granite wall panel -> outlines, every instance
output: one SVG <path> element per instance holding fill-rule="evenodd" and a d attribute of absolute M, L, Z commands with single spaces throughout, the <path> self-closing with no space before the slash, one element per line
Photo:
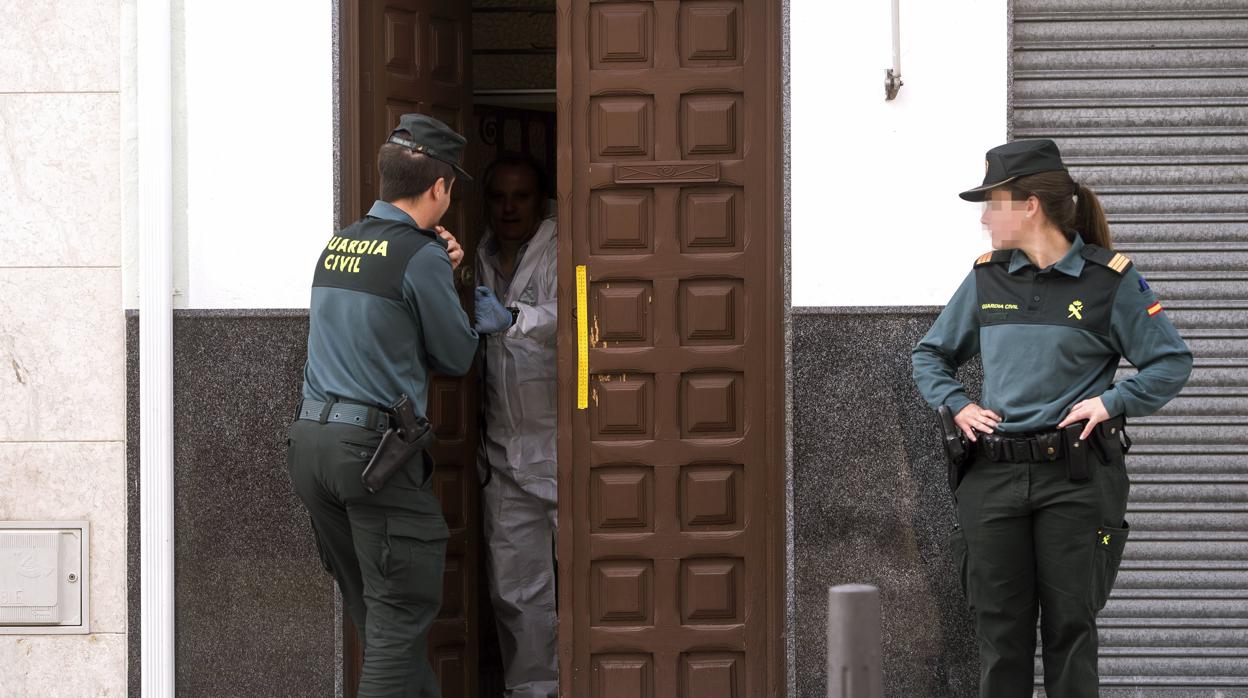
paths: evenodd
<path fill-rule="evenodd" d="M 177 688 L 179 696 L 333 696 L 337 660 L 333 581 L 319 565 L 306 512 L 290 488 L 285 463 L 285 430 L 292 418 L 302 374 L 307 328 L 306 311 L 177 311 L 174 324 L 175 422 L 175 564 Z M 130 695 L 137 695 L 139 638 L 138 611 L 139 596 L 137 366 L 137 316 L 129 317 L 130 485 Z"/>
<path fill-rule="evenodd" d="M 977 670 L 972 631 L 948 553 L 947 538 L 954 519 L 933 419 L 910 380 L 909 350 L 936 317 L 931 308 L 839 309 L 797 308 L 792 315 L 793 495 L 795 658 L 792 664 L 798 698 L 824 696 L 826 587 L 843 583 L 873 583 L 882 590 L 886 695 L 946 697 L 974 694 Z M 178 311 L 175 316 L 175 378 L 178 683 L 179 695 L 334 695 L 337 658 L 333 582 L 320 571 L 305 512 L 289 488 L 284 461 L 284 432 L 297 398 L 308 322 L 304 311 Z M 128 320 L 130 523 L 130 695 L 137 695 L 139 637 L 138 612 L 137 316 Z M 977 368 L 971 366 L 965 380 L 978 384 Z"/>
<path fill-rule="evenodd" d="M 935 319 L 934 308 L 831 309 L 795 308 L 792 320 L 792 363 L 794 491 L 793 511 L 796 626 L 789 631 L 795 634 L 797 697 L 820 698 L 826 695 L 826 598 L 828 586 L 849 583 L 875 584 L 881 590 L 885 691 L 886 696 L 938 697 L 975 695 L 978 670 L 973 631 L 954 572 L 946 540 L 954 524 L 952 501 L 945 483 L 946 473 L 932 413 L 920 397 L 911 379 L 910 350 Z M 977 368 L 968 366 L 967 385 L 979 383 Z"/>

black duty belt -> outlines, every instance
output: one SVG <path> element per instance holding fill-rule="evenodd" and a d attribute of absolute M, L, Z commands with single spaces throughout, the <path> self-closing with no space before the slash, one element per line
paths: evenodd
<path fill-rule="evenodd" d="M 995 434 L 980 434 L 975 444 L 975 451 L 988 461 L 1013 463 L 1057 461 L 1064 458 L 1068 469 L 1068 477 L 1071 482 L 1084 482 L 1091 478 L 1088 452 L 1091 448 L 1097 451 L 1102 463 L 1109 464 L 1113 457 L 1121 458 L 1130 448 L 1130 440 L 1125 433 L 1125 420 L 1121 415 L 1097 425 L 1087 440 L 1081 438 L 1087 422 L 1079 422 L 1067 425 L 1064 429 L 1017 435 Z"/>
<path fill-rule="evenodd" d="M 1055 461 L 1061 459 L 1066 453 L 1066 441 L 1062 431 L 1054 430 L 1019 436 L 1010 436 L 998 434 L 979 434 L 976 444 L 976 451 L 989 461 L 1013 463 Z"/>
<path fill-rule="evenodd" d="M 391 417 L 386 411 L 369 405 L 341 401 L 325 402 L 304 399 L 301 404 L 298 414 L 298 419 L 315 421 L 323 423 L 330 422 L 348 424 L 383 432 L 391 426 Z"/>

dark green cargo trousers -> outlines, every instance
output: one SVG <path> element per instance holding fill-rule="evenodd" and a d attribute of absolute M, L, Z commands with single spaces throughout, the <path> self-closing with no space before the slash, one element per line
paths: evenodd
<path fill-rule="evenodd" d="M 376 494 L 367 494 L 359 475 L 380 442 L 381 433 L 351 425 L 298 420 L 289 429 L 288 466 L 292 486 L 309 511 L 322 560 L 339 585 L 345 607 L 357 627 L 364 646 L 364 662 L 358 696 L 362 698 L 403 697 L 438 698 L 441 693 L 427 655 L 427 634 L 441 607 L 443 569 L 448 532 L 438 500 L 429 487 L 434 465 L 429 458 L 414 458 Z"/>
<path fill-rule="evenodd" d="M 954 557 L 976 628 L 981 663 L 980 698 L 1030 698 L 1033 694 L 1036 624 L 1039 615 L 1045 689 L 1050 698 L 1078 698 L 1099 696 L 1096 614 L 1104 607 L 1115 579 L 1128 533 L 1125 515 L 1129 484 L 1120 443 L 1107 442 L 1103 459 L 1094 450 L 1087 455 L 1091 479 L 1083 482 L 1069 481 L 1066 461 L 1018 463 L 992 462 L 977 456 L 956 492 L 959 526 L 952 538 Z"/>

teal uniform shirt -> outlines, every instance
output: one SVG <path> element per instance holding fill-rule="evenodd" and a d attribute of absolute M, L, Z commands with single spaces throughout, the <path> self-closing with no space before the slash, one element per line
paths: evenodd
<path fill-rule="evenodd" d="M 956 414 L 971 402 L 954 371 L 977 354 L 982 356 L 984 383 L 980 405 L 1002 416 L 998 432 L 1021 433 L 1053 429 L 1076 402 L 1100 395 L 1110 417 L 1150 415 L 1176 396 L 1190 375 L 1193 357 L 1147 284 L 1126 257 L 1084 242 L 1076 234 L 1070 251 L 1051 267 L 1039 271 L 1020 249 L 1000 251 L 982 256 L 912 354 L 913 377 L 922 395 L 933 408 L 947 405 Z M 1139 370 L 1135 375 L 1115 383 L 1114 378 L 1122 356 Z"/>
<path fill-rule="evenodd" d="M 451 262 L 444 242 L 432 231 L 421 228 L 402 210 L 384 201 L 376 201 L 365 218 L 334 236 L 320 256 L 311 294 L 308 352 L 302 394 L 305 399 L 324 401 L 329 396 L 385 406 L 405 393 L 413 400 L 418 414 L 424 415 L 430 371 L 459 376 L 469 371 L 478 346 L 478 335 L 471 327 L 453 284 Z"/>

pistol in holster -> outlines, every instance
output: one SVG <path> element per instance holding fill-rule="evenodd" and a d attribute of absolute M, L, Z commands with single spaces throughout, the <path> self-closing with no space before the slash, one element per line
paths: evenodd
<path fill-rule="evenodd" d="M 967 470 L 972 454 L 971 444 L 963 433 L 955 424 L 952 411 L 946 405 L 941 405 L 938 409 L 938 424 L 940 431 L 943 450 L 947 462 L 948 482 L 951 493 L 956 491 Z"/>
<path fill-rule="evenodd" d="M 392 426 L 384 432 L 381 442 L 360 477 L 368 493 L 377 493 L 394 474 L 423 452 L 436 444 L 436 436 L 428 420 L 416 414 L 410 399 L 405 393 L 386 409 L 391 418 Z"/>

